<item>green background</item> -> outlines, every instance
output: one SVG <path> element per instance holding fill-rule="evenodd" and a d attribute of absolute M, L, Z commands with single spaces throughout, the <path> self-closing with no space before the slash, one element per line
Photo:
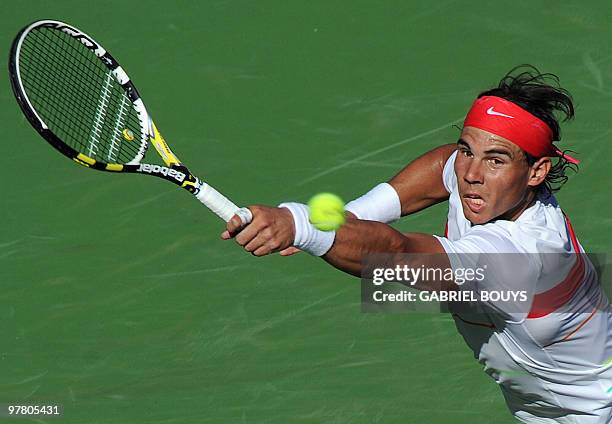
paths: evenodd
<path fill-rule="evenodd" d="M 51 403 L 64 405 L 63 423 L 276 423 L 513 422 L 496 385 L 485 375 L 457 333 L 450 316 L 430 314 L 361 314 L 359 282 L 306 255 L 256 258 L 218 237 L 224 225 L 185 193 L 153 178 L 98 173 L 79 167 L 54 152 L 31 128 L 18 110 L 5 72 L 0 90 L 0 121 L 3 129 L 0 258 L 0 403 Z M 26 1 L 0 4 L 0 56 L 4 70 L 12 37 L 23 25 L 40 18 L 60 19 L 85 30 L 111 51 L 132 77 L 165 138 L 192 170 L 241 204 L 305 201 L 315 192 L 332 191 L 349 200 L 389 177 L 417 155 L 437 145 L 455 141 L 459 131 L 451 125 L 461 119 L 477 93 L 493 85 L 513 66 L 528 62 L 557 75 L 575 97 L 578 118 L 564 127 L 563 147 L 577 150 L 583 166 L 557 196 L 588 251 L 609 251 L 610 217 L 609 211 L 610 103 L 612 95 L 612 4 L 608 1 L 309 1 Z M 446 207 L 442 205 L 398 223 L 401 230 L 441 233 Z"/>

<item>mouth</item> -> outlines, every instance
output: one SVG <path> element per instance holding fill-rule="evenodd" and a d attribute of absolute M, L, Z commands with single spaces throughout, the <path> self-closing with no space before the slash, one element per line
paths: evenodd
<path fill-rule="evenodd" d="M 485 201 L 481 196 L 476 193 L 467 193 L 463 195 L 464 202 L 473 213 L 480 213 L 485 206 Z"/>

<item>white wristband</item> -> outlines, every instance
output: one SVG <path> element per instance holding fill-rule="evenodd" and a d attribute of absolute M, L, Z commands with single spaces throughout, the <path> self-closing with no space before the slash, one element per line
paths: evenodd
<path fill-rule="evenodd" d="M 289 209 L 293 217 L 295 226 L 295 239 L 292 245 L 314 256 L 321 256 L 328 252 L 333 244 L 335 237 L 335 231 L 326 232 L 316 229 L 309 221 L 309 207 L 303 204 L 290 202 L 291 203 L 282 203 L 278 206 Z"/>
<path fill-rule="evenodd" d="M 398 220 L 401 216 L 401 202 L 398 194 L 390 184 L 386 183 L 381 183 L 362 196 L 350 202 L 345 206 L 345 210 L 354 214 L 358 219 L 389 223 Z"/>

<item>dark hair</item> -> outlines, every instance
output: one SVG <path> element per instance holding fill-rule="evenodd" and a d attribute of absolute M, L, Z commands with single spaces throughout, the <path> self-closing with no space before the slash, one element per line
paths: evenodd
<path fill-rule="evenodd" d="M 561 115 L 561 122 L 570 121 L 574 116 L 574 105 L 570 93 L 559 85 L 559 79 L 556 75 L 549 73 L 542 73 L 535 67 L 531 65 L 519 65 L 508 72 L 500 81 L 497 87 L 480 93 L 477 97 L 488 96 L 495 96 L 503 98 L 518 105 L 546 123 L 553 132 L 553 141 L 561 140 L 561 135 L 558 115 Z M 560 157 L 553 165 L 542 185 L 549 194 L 558 191 L 569 178 L 566 174 L 567 168 L 577 172 L 577 166 L 568 162 L 566 158 Z M 527 163 L 532 166 L 538 158 L 525 152 Z"/>

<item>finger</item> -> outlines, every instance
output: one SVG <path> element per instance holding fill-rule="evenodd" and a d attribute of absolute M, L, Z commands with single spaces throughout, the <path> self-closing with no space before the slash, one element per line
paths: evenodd
<path fill-rule="evenodd" d="M 270 250 L 272 250 L 273 245 L 269 242 L 268 238 L 259 233 L 244 246 L 245 250 L 250 252 L 254 252 L 262 247 L 266 247 Z"/>
<path fill-rule="evenodd" d="M 232 236 L 239 232 L 243 229 L 243 225 L 242 221 L 240 217 L 236 215 L 234 215 L 227 223 L 226 228 L 227 230 Z"/>
<path fill-rule="evenodd" d="M 295 247 L 291 246 L 292 247 L 289 247 L 280 251 L 279 254 L 282 256 L 290 256 L 297 253 L 301 252 L 301 250 Z"/>
<path fill-rule="evenodd" d="M 229 231 L 225 230 L 227 231 L 222 232 L 221 235 L 221 239 L 226 240 L 231 239 L 229 238 L 233 238 L 232 237 L 229 232 Z"/>
<path fill-rule="evenodd" d="M 255 224 L 249 224 L 236 235 L 235 239 L 238 244 L 242 246 L 245 246 L 259 234 L 260 228 Z"/>
<path fill-rule="evenodd" d="M 255 256 L 264 256 L 269 254 L 273 251 L 272 250 L 269 246 L 265 245 L 258 248 L 254 251 L 251 253 Z"/>

